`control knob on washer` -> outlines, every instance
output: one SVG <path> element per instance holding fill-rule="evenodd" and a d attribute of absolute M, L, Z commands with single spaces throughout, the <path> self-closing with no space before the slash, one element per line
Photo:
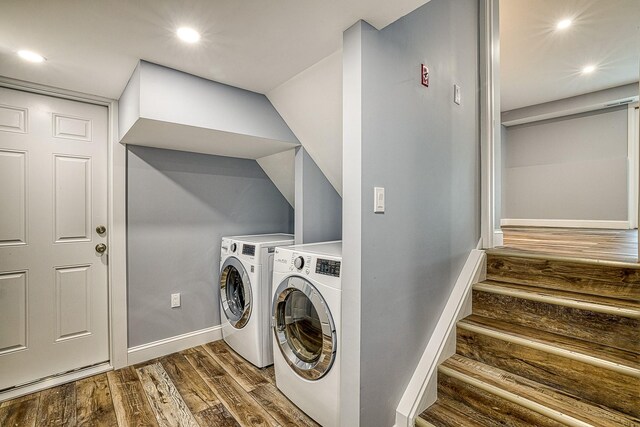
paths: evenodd
<path fill-rule="evenodd" d="M 237 246 L 236 243 L 232 243 L 230 247 L 232 253 L 235 253 L 236 251 Z"/>
<path fill-rule="evenodd" d="M 298 256 L 300 257 L 295 258 L 294 262 L 294 266 L 299 270 L 303 268 L 304 264 L 305 264 L 304 259 L 302 256 Z"/>

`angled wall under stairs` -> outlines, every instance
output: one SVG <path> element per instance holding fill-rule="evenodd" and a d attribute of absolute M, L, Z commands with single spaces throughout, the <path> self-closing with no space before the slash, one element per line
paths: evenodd
<path fill-rule="evenodd" d="M 457 323 L 457 353 L 438 368 L 438 400 L 416 420 L 416 426 L 640 426 L 640 265 L 535 256 L 496 250 L 487 252 L 487 280 L 473 286 L 472 315 Z"/>

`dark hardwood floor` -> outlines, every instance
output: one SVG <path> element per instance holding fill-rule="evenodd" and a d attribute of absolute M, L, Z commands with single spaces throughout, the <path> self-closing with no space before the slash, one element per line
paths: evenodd
<path fill-rule="evenodd" d="M 255 368 L 235 353 L 221 340 L 133 366 L 91 377 L 0 403 L 0 426 L 121 426 L 222 426 L 319 426 L 276 389 L 273 367 L 262 369 Z"/>
<path fill-rule="evenodd" d="M 638 262 L 638 230 L 557 228 L 535 227 L 503 227 L 504 243 L 503 247 L 507 249 L 532 253 L 574 257 L 611 261 L 630 262 Z"/>

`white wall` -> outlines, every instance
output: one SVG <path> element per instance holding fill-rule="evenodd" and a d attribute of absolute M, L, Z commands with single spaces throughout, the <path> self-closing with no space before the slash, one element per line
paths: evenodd
<path fill-rule="evenodd" d="M 317 63 L 266 94 L 268 98 L 337 192 L 342 196 L 342 51 L 338 51 Z"/>
<path fill-rule="evenodd" d="M 505 143 L 504 198 L 502 204 L 502 218 L 507 219 L 526 219 L 624 221 L 628 220 L 627 199 L 627 106 L 622 106 L 578 115 L 508 127 L 505 133 Z"/>

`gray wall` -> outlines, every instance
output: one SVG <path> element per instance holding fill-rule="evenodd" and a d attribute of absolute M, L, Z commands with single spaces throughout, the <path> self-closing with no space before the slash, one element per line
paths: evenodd
<path fill-rule="evenodd" d="M 342 199 L 306 150 L 301 147 L 296 149 L 295 158 L 295 240 L 296 244 L 306 244 L 326 241 L 341 240 L 342 236 Z"/>
<path fill-rule="evenodd" d="M 507 128 L 505 146 L 504 195 L 502 217 L 512 219 L 620 220 L 627 221 L 627 106 L 622 106 L 605 110 L 510 127 Z"/>
<path fill-rule="evenodd" d="M 446 301 L 470 251 L 475 248 L 480 236 L 478 90 L 478 0 L 433 0 L 379 32 L 365 22 L 345 32 L 344 46 L 345 67 L 354 63 L 361 68 L 361 108 L 361 121 L 350 121 L 352 111 L 345 112 L 345 126 L 360 126 L 361 142 L 356 130 L 345 128 L 344 181 L 344 218 L 360 217 L 360 237 L 345 226 L 345 277 L 359 281 L 348 265 L 360 263 L 360 283 L 343 282 L 343 289 L 360 286 L 360 426 L 393 426 L 397 405 L 443 310 Z M 386 188 L 386 213 L 373 214 L 373 186 Z M 420 85 L 418 68 L 424 60 L 430 66 L 431 78 L 429 89 Z M 359 196 L 350 193 L 358 179 L 350 175 L 351 168 L 362 170 Z M 453 83 L 462 87 L 462 105 L 453 104 Z M 360 259 L 352 261 L 354 244 L 352 240 L 360 238 Z M 357 104 L 346 98 L 351 92 L 345 91 L 345 110 Z M 345 318 L 343 328 L 354 328 Z M 343 314 L 352 308 L 344 306 Z M 342 354 L 348 359 L 354 354 Z"/>
<path fill-rule="evenodd" d="M 293 232 L 293 209 L 255 161 L 151 148 L 128 146 L 128 321 L 129 347 L 135 346 L 219 324 L 220 320 L 216 282 L 219 268 L 220 240 L 223 235 L 254 234 L 277 232 Z M 182 293 L 182 307 L 170 309 L 170 293 Z"/>

